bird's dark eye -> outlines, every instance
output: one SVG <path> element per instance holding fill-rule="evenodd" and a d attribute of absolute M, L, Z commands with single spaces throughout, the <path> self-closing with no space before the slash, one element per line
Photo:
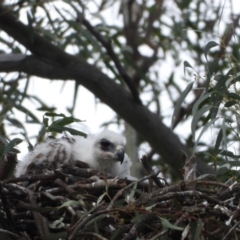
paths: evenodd
<path fill-rule="evenodd" d="M 111 142 L 109 140 L 105 139 L 101 139 L 100 141 L 100 145 L 102 149 L 107 149 L 111 146 Z"/>

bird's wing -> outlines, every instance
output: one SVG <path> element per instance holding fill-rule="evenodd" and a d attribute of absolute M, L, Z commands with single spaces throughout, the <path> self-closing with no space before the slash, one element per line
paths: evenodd
<path fill-rule="evenodd" d="M 23 160 L 19 162 L 16 168 L 15 176 L 18 177 L 26 173 L 27 173 L 28 166 L 31 164 L 35 164 L 36 166 L 40 167 L 44 164 L 45 166 L 49 165 L 50 166 L 54 166 L 54 168 L 56 168 L 61 164 L 71 159 L 72 148 L 72 144 L 65 138 L 60 138 L 62 139 L 50 140 L 44 143 L 37 145 L 33 151 L 28 153 L 24 158 Z"/>

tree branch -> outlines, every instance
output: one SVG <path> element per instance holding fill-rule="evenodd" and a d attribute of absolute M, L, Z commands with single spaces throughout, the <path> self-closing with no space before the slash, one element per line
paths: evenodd
<path fill-rule="evenodd" d="M 137 88 L 134 84 L 133 80 L 131 78 L 126 72 L 122 66 L 119 60 L 112 47 L 111 41 L 110 40 L 106 40 L 99 32 L 95 30 L 93 26 L 85 19 L 82 16 L 82 22 L 84 25 L 102 45 L 106 50 L 108 54 L 114 63 L 120 75 L 125 82 L 132 94 L 134 99 L 137 103 L 142 104 L 140 98 L 139 99 L 139 94 Z"/>
<path fill-rule="evenodd" d="M 188 149 L 170 129 L 163 124 L 159 116 L 151 112 L 144 106 L 136 103 L 130 93 L 95 67 L 76 57 L 69 55 L 49 42 L 39 35 L 33 32 L 30 33 L 28 27 L 15 19 L 5 8 L 0 7 L 0 28 L 31 51 L 36 56 L 27 56 L 21 60 L 12 62 L 10 61 L 0 62 L 0 72 L 22 71 L 29 74 L 50 79 L 58 79 L 65 80 L 74 79 L 89 90 L 105 103 L 118 113 L 124 119 L 132 125 L 152 146 L 173 169 L 181 176 L 181 150 L 185 152 L 190 156 L 192 155 Z M 201 160 L 197 159 L 198 171 L 200 174 L 207 173 L 214 173 L 214 170 Z"/>
<path fill-rule="evenodd" d="M 218 58 L 222 58 L 225 53 L 226 49 L 229 44 L 230 40 L 231 40 L 235 33 L 235 29 L 238 25 L 239 24 L 240 14 L 238 14 L 233 20 L 232 28 L 230 29 L 226 29 L 225 35 L 222 38 L 221 36 L 222 41 L 220 46 L 220 50 L 218 54 Z"/>

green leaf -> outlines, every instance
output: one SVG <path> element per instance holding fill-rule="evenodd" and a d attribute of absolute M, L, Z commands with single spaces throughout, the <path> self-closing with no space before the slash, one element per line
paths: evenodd
<path fill-rule="evenodd" d="M 21 111 L 26 114 L 26 116 L 31 118 L 33 120 L 31 121 L 28 120 L 28 122 L 34 123 L 38 123 L 39 124 L 40 122 L 38 118 L 31 112 L 26 108 L 21 105 L 15 105 L 15 108 L 19 110 L 20 111 Z"/>
<path fill-rule="evenodd" d="M 0 134 L 0 139 L 1 143 L 0 146 L 3 146 L 4 144 L 4 148 L 8 143 L 8 140 L 5 138 L 6 137 Z"/>
<path fill-rule="evenodd" d="M 185 225 L 184 231 L 182 233 L 182 239 L 186 239 L 189 233 L 190 228 L 190 224 L 189 223 L 186 227 Z"/>
<path fill-rule="evenodd" d="M 52 111 L 53 112 L 57 109 L 54 107 L 42 106 L 36 109 L 39 111 L 42 111 L 47 112 L 45 111 L 50 112 Z"/>
<path fill-rule="evenodd" d="M 209 42 L 208 42 L 204 49 L 204 53 L 206 60 L 208 60 L 207 57 L 208 51 L 212 48 L 217 46 L 220 45 L 215 42 L 216 41 L 211 41 Z"/>
<path fill-rule="evenodd" d="M 137 212 L 135 212 L 135 215 L 131 220 L 132 223 L 137 223 L 141 222 L 141 215 Z"/>
<path fill-rule="evenodd" d="M 184 228 L 176 226 L 172 224 L 166 219 L 160 217 L 160 218 L 162 225 L 169 229 L 177 230 L 182 231 L 184 230 Z"/>
<path fill-rule="evenodd" d="M 194 116 L 192 120 L 191 127 L 192 133 L 192 137 L 194 141 L 195 139 L 195 133 L 198 121 L 204 114 L 205 113 L 211 109 L 211 106 L 205 106 L 199 110 L 198 111 Z"/>
<path fill-rule="evenodd" d="M 192 114 L 194 117 L 197 112 L 200 104 L 201 104 L 207 99 L 211 96 L 212 93 L 211 92 L 207 93 L 204 92 L 206 91 L 204 91 L 197 101 L 195 103 L 192 109 Z"/>
<path fill-rule="evenodd" d="M 208 174 L 204 174 L 199 176 L 195 179 L 197 180 L 201 180 L 209 177 L 214 177 L 214 175 Z"/>
<path fill-rule="evenodd" d="M 65 115 L 61 113 L 48 112 L 44 114 L 45 116 L 54 117 L 67 117 Z"/>
<path fill-rule="evenodd" d="M 72 114 L 75 108 L 78 94 L 80 87 L 79 83 L 76 81 L 74 86 L 74 90 L 73 101 L 70 113 Z"/>
<path fill-rule="evenodd" d="M 240 100 L 240 98 L 239 94 L 238 94 L 231 92 L 232 93 L 227 93 L 227 97 L 234 98 L 232 99 Z"/>
<path fill-rule="evenodd" d="M 66 239 L 67 235 L 68 235 L 67 232 L 68 231 L 65 231 L 61 232 L 48 234 L 47 236 L 41 236 L 41 240 L 53 240 Z"/>
<path fill-rule="evenodd" d="M 182 1 L 176 1 L 176 3 L 182 11 L 183 10 L 184 10 L 188 8 L 190 3 L 193 1 L 190 0 L 186 0 Z"/>
<path fill-rule="evenodd" d="M 117 228 L 111 235 L 109 240 L 114 240 L 119 239 L 121 238 L 117 236 L 122 232 L 122 228 Z"/>
<path fill-rule="evenodd" d="M 232 84 L 237 83 L 235 82 L 240 81 L 240 72 L 235 73 L 237 74 L 231 75 L 230 71 L 228 74 L 229 77 L 226 81 L 226 86 L 228 89 L 231 85 Z"/>
<path fill-rule="evenodd" d="M 57 219 L 53 222 L 48 222 L 49 227 L 52 229 L 61 229 L 65 227 L 65 223 L 63 222 L 65 219 L 65 212 L 62 217 Z"/>
<path fill-rule="evenodd" d="M 172 118 L 171 126 L 172 130 L 175 122 L 175 120 L 180 109 L 183 102 L 188 94 L 192 89 L 194 82 L 191 82 L 186 88 L 183 92 L 179 99 L 178 100 L 176 105 L 174 111 Z"/>
<path fill-rule="evenodd" d="M 57 207 L 57 211 L 58 210 L 62 208 L 68 208 L 69 206 L 76 207 L 80 205 L 81 205 L 79 201 L 71 200 L 67 200 L 69 201 L 64 202 L 61 206 Z"/>
<path fill-rule="evenodd" d="M 19 121 L 17 119 L 13 118 L 7 116 L 6 119 L 14 126 L 19 127 L 17 128 L 21 128 L 25 131 L 23 132 L 26 132 L 24 125 Z"/>
<path fill-rule="evenodd" d="M 220 150 L 222 151 L 218 150 L 221 151 L 219 153 L 224 156 L 227 156 L 233 158 L 240 158 L 240 155 L 236 155 L 232 152 L 228 150 Z"/>
<path fill-rule="evenodd" d="M 61 133 L 65 131 L 66 131 L 73 135 L 77 135 L 85 137 L 88 135 L 80 131 L 67 127 L 66 127 L 59 125 L 55 124 L 55 125 L 48 126 L 50 127 L 47 130 L 47 132 L 54 132 Z"/>
<path fill-rule="evenodd" d="M 228 108 L 232 106 L 237 104 L 238 102 L 236 100 L 232 100 L 227 102 L 224 104 L 224 107 Z"/>
<path fill-rule="evenodd" d="M 220 129 L 220 130 L 217 137 L 215 145 L 215 148 L 214 148 L 216 152 L 218 151 L 222 140 L 223 134 L 222 129 Z"/>
<path fill-rule="evenodd" d="M 226 134 L 227 129 L 226 126 L 225 121 L 223 118 L 222 127 L 221 125 L 222 133 L 223 137 L 222 138 L 223 148 L 226 149 L 227 149 L 228 142 L 227 139 L 227 132 Z"/>
<path fill-rule="evenodd" d="M 181 211 L 182 210 L 182 206 L 180 202 L 175 198 L 173 200 L 173 205 L 177 211 Z"/>
<path fill-rule="evenodd" d="M 25 137 L 28 144 L 27 148 L 28 146 L 28 149 L 29 153 L 31 151 L 33 151 L 34 147 L 31 143 L 27 137 L 26 135 Z"/>
<path fill-rule="evenodd" d="M 97 206 L 100 202 L 101 203 L 104 197 L 105 195 L 106 197 L 106 192 L 103 193 L 103 194 L 98 197 L 96 205 L 97 203 Z"/>
<path fill-rule="evenodd" d="M 227 175 L 230 170 L 231 172 L 230 168 L 231 170 L 231 166 L 228 162 L 227 164 L 223 165 L 218 168 L 216 172 L 216 176 Z"/>
<path fill-rule="evenodd" d="M 220 59 L 214 59 L 212 63 L 210 64 L 209 64 L 207 76 L 206 83 L 206 91 L 207 91 L 209 87 L 210 81 L 212 77 L 217 70 L 217 68 L 219 64 Z"/>
<path fill-rule="evenodd" d="M 191 240 L 197 240 L 201 239 L 201 235 L 202 225 L 203 227 L 202 219 L 200 218 L 190 223 L 190 230 L 192 235 Z"/>
<path fill-rule="evenodd" d="M 59 119 L 57 120 L 52 123 L 49 127 L 52 125 L 56 125 L 63 126 L 68 125 L 74 122 L 80 122 L 82 121 L 73 117 L 65 117 L 61 119 Z"/>
<path fill-rule="evenodd" d="M 90 226 L 96 222 L 101 220 L 107 217 L 109 215 L 107 214 L 102 214 L 98 216 L 97 216 L 88 222 L 87 223 L 85 226 L 87 227 Z"/>
<path fill-rule="evenodd" d="M 209 122 L 205 124 L 198 137 L 195 143 L 193 150 L 193 154 L 195 154 L 196 148 L 199 142 L 201 137 L 203 134 L 204 133 L 206 132 L 207 128 L 213 124 L 218 118 L 214 118 L 216 119 L 213 119 Z M 194 137 L 195 135 L 195 130 L 194 132 Z"/>
<path fill-rule="evenodd" d="M 212 94 L 210 100 L 212 107 L 210 112 L 211 114 L 211 119 L 214 119 L 216 117 L 219 110 L 219 106 L 222 102 L 223 98 L 227 93 L 226 82 L 227 76 L 222 76 L 218 81 L 216 85 L 213 89 Z"/>
<path fill-rule="evenodd" d="M 135 194 L 137 187 L 137 183 L 135 183 L 133 187 L 129 196 L 129 197 L 128 201 L 131 202 Z"/>
<path fill-rule="evenodd" d="M 16 148 L 15 150 L 14 147 L 22 142 L 24 140 L 17 138 L 15 138 L 9 142 L 6 147 L 4 153 L 5 154 L 12 151 L 16 152 Z M 18 149 L 17 151 L 19 152 Z"/>
<path fill-rule="evenodd" d="M 184 61 L 183 65 L 184 63 L 184 75 L 187 67 L 194 69 L 193 68 L 189 63 L 188 61 Z"/>
<path fill-rule="evenodd" d="M 153 204 L 149 206 L 145 207 L 145 210 L 149 211 L 150 210 L 156 206 L 158 204 L 154 203 L 156 204 Z"/>
<path fill-rule="evenodd" d="M 240 131 L 240 117 L 237 113 L 235 116 L 236 120 L 235 121 L 237 124 L 237 129 L 239 133 Z"/>

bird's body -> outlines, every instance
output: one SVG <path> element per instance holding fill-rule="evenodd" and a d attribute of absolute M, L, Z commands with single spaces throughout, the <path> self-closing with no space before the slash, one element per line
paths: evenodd
<path fill-rule="evenodd" d="M 33 151 L 27 154 L 23 160 L 17 166 L 15 176 L 18 177 L 27 173 L 30 165 L 34 164 L 35 167 L 40 168 L 43 166 L 58 169 L 61 165 L 74 164 L 78 160 L 86 163 L 92 168 L 109 173 L 114 177 L 126 178 L 131 180 L 135 179 L 130 174 L 131 161 L 124 152 L 123 148 L 124 144 L 124 140 L 123 136 L 109 130 L 105 130 L 97 135 L 91 135 L 85 138 L 79 136 L 63 137 L 59 139 L 49 140 L 47 142 L 37 145 Z"/>

